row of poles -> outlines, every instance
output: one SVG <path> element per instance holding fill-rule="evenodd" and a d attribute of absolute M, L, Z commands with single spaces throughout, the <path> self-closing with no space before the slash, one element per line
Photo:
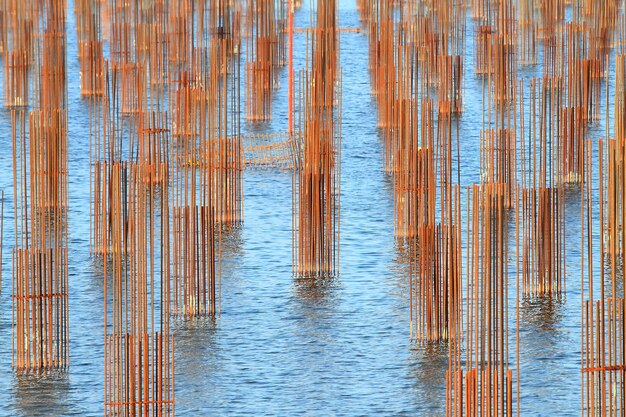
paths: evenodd
<path fill-rule="evenodd" d="M 65 371 L 69 365 L 68 268 L 68 235 L 67 231 L 68 195 L 68 156 L 66 46 L 65 26 L 66 18 L 66 3 L 62 1 L 23 2 L 5 1 L 0 16 L 0 48 L 4 62 L 4 104 L 10 110 L 11 128 L 11 139 L 13 173 L 14 239 L 12 251 L 12 318 L 13 323 L 12 364 L 18 374 Z M 4 208 L 4 191 L 1 204 Z"/>
<path fill-rule="evenodd" d="M 624 231 L 625 221 L 624 201 L 626 197 L 624 183 L 624 146 L 625 140 L 624 122 L 626 115 L 624 107 L 626 92 L 624 84 L 626 57 L 622 48 L 621 32 L 618 28 L 620 43 L 619 51 L 615 57 L 614 100 L 613 117 L 614 137 L 608 137 L 598 140 L 596 171 L 593 166 L 594 153 L 593 144 L 586 140 L 583 149 L 585 186 L 580 200 L 585 210 L 581 211 L 582 274 L 582 347 L 581 351 L 582 371 L 582 410 L 587 415 L 617 416 L 623 415 L 626 409 L 626 351 L 624 344 L 626 329 L 623 274 L 625 239 Z M 599 216 L 600 242 L 593 241 L 594 216 Z M 607 96 L 606 109 L 608 114 L 608 95 L 610 90 L 607 79 L 606 92 Z M 593 186 L 597 177 L 597 188 Z M 597 203 L 599 210 L 593 210 Z"/>
<path fill-rule="evenodd" d="M 384 167 L 394 180 L 395 234 L 409 255 L 411 335 L 418 343 L 449 343 L 446 415 L 520 415 L 519 311 L 522 299 L 563 297 L 566 293 L 566 196 L 578 193 L 581 201 L 582 279 L 582 412 L 587 415 L 621 415 L 624 411 L 624 307 L 622 281 L 624 233 L 624 66 L 623 43 L 626 25 L 618 1 L 574 0 L 568 22 L 565 1 L 512 0 L 430 1 L 358 0 L 361 15 L 370 40 L 370 73 L 383 139 Z M 222 236 L 243 221 L 243 170 L 246 165 L 293 170 L 293 268 L 297 277 L 331 277 L 339 271 L 341 122 L 341 78 L 336 1 L 317 1 L 315 27 L 307 31 L 307 62 L 295 83 L 293 63 L 294 2 L 250 0 L 245 3 L 215 0 L 138 2 L 81 0 L 75 2 L 81 93 L 90 104 L 91 219 L 91 251 L 100 261 L 104 279 L 105 413 L 109 415 L 174 415 L 174 342 L 170 318 L 193 319 L 215 316 L 219 311 Z M 67 197 L 67 87 L 65 2 L 6 0 L 0 11 L 0 43 L 5 73 L 4 105 L 11 109 L 15 243 L 13 251 L 13 364 L 18 374 L 65 370 L 69 364 Z M 472 45 L 475 75 L 481 82 L 482 119 L 476 146 L 480 149 L 479 184 L 461 188 L 461 146 L 471 146 L 461 130 L 467 43 Z M 246 161 L 240 114 L 251 123 L 269 121 L 272 113 L 272 93 L 278 86 L 279 70 L 287 61 L 289 68 L 288 131 L 265 138 L 255 135 Z M 615 61 L 614 138 L 608 138 L 608 104 L 606 139 L 598 141 L 597 191 L 594 187 L 593 148 L 586 136 L 589 126 L 601 118 L 603 84 L 608 103 L 611 52 L 619 51 Z M 518 77 L 519 66 L 541 65 L 542 75 L 528 80 Z M 593 243 L 593 225 L 599 212 L 601 239 Z M 475 35 L 466 41 L 468 10 Z M 240 58 L 245 45 L 245 69 L 242 83 Z M 508 308 L 514 291 L 515 309 Z"/>
<path fill-rule="evenodd" d="M 335 0 L 317 1 L 316 26 L 310 35 L 310 61 L 307 53 L 306 68 L 300 72 L 298 101 L 301 113 L 302 151 L 302 166 L 293 172 L 293 261 L 294 275 L 300 278 L 324 279 L 335 276 L 339 269 L 340 209 L 341 114 L 341 93 L 340 40 L 337 29 L 337 5 Z"/>
<path fill-rule="evenodd" d="M 336 2 L 318 1 L 314 28 L 294 28 L 294 13 L 301 2 L 282 0 L 182 0 L 139 2 L 116 0 L 74 0 L 79 74 L 69 74 L 66 62 L 66 1 L 0 1 L 0 53 L 4 61 L 4 104 L 11 110 L 15 239 L 13 253 L 13 367 L 18 374 L 41 374 L 66 370 L 69 365 L 68 266 L 68 144 L 67 81 L 77 79 L 89 116 L 90 206 L 90 250 L 104 281 L 104 415 L 175 415 L 175 347 L 171 320 L 194 320 L 214 317 L 220 313 L 222 243 L 243 221 L 243 169 L 256 167 L 287 170 L 293 174 L 294 274 L 299 277 L 331 276 L 338 273 L 341 110 L 341 79 Z M 242 119 L 253 125 L 271 120 L 273 92 L 279 87 L 280 68 L 289 65 L 288 131 L 243 136 Z M 293 63 L 295 33 L 306 33 L 307 60 L 296 81 Z"/>
<path fill-rule="evenodd" d="M 384 157 L 383 169 L 394 179 L 395 234 L 409 269 L 411 338 L 421 344 L 448 343 L 449 357 L 446 384 L 446 415 L 521 415 L 519 330 L 521 302 L 534 299 L 560 299 L 566 296 L 567 256 L 566 237 L 570 237 L 565 215 L 573 194 L 581 197 L 581 245 L 588 250 L 582 261 L 582 413 L 586 415 L 621 415 L 626 409 L 624 390 L 625 365 L 622 274 L 624 228 L 623 191 L 624 62 L 623 45 L 625 20 L 620 1 L 511 1 L 475 0 L 417 1 L 358 0 L 362 24 L 369 36 L 369 58 L 372 92 L 376 100 Z M 479 91 L 471 90 L 472 102 L 481 101 L 480 127 L 463 128 L 467 60 L 473 65 Z M 598 141 L 598 187 L 594 188 L 592 149 L 587 127 L 599 122 L 603 110 L 606 115 L 607 139 Z M 467 149 L 479 149 L 478 183 L 463 187 L 461 171 Z M 614 126 L 615 139 L 608 139 L 610 127 L 608 102 L 611 55 L 616 50 Z M 594 247 L 593 224 L 599 210 L 601 229 L 600 248 Z M 605 268 L 611 271 L 611 290 L 605 290 Z M 466 40 L 468 22 L 472 22 L 473 36 Z M 520 71 L 540 74 L 533 77 L 520 77 Z M 607 104 L 601 101 L 603 86 Z"/>
<path fill-rule="evenodd" d="M 220 310 L 220 275 L 223 237 L 243 222 L 243 154 L 241 128 L 241 68 L 242 23 L 246 17 L 241 3 L 217 1 L 178 1 L 134 2 L 81 0 L 75 2 L 75 8 L 82 74 L 82 93 L 90 102 L 92 217 L 91 247 L 93 255 L 101 260 L 106 285 L 104 326 L 105 332 L 105 415 L 175 415 L 175 345 L 171 319 L 194 320 L 216 317 Z M 107 46 L 110 59 L 104 59 Z"/>

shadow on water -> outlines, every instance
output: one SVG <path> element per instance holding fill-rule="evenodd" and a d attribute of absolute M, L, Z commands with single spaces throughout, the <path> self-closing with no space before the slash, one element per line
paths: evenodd
<path fill-rule="evenodd" d="M 70 415 L 75 406 L 68 398 L 70 387 L 69 378 L 67 374 L 51 374 L 39 377 L 33 376 L 18 376 L 14 378 L 14 391 L 13 400 L 15 404 L 15 409 L 19 412 L 16 414 L 26 416 L 41 415 L 42 410 L 45 410 L 45 416 L 63 416 Z"/>

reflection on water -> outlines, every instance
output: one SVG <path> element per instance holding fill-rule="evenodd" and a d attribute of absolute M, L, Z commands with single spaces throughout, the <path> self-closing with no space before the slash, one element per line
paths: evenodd
<path fill-rule="evenodd" d="M 13 395 L 15 406 L 19 413 L 26 416 L 41 415 L 42 410 L 46 410 L 45 416 L 63 416 L 71 414 L 70 410 L 74 408 L 68 401 L 69 379 L 68 375 L 58 374 L 52 374 L 39 377 L 31 376 L 20 376 L 14 378 Z"/>
<path fill-rule="evenodd" d="M 324 303 L 333 296 L 334 291 L 340 287 L 339 280 L 339 275 L 331 277 L 316 276 L 302 277 L 294 278 L 294 288 L 297 299 L 309 302 L 313 307 L 318 303 Z"/>
<path fill-rule="evenodd" d="M 539 298 L 526 299 L 520 302 L 520 362 L 521 404 L 522 414 L 541 415 L 578 415 L 580 394 L 580 364 L 579 360 L 580 332 L 580 306 L 575 296 L 569 299 Z M 569 401 L 562 401 L 568 397 Z"/>
<path fill-rule="evenodd" d="M 337 303 L 336 292 L 340 287 L 337 277 L 307 277 L 307 278 L 294 278 L 293 291 L 294 295 L 289 305 L 291 306 L 290 315 L 293 319 L 294 328 L 293 334 L 301 337 L 303 342 L 315 341 L 324 343 L 333 342 L 332 335 L 332 328 L 336 326 L 334 322 L 337 312 Z"/>
<path fill-rule="evenodd" d="M 413 380 L 413 385 L 416 392 L 421 401 L 420 407 L 423 411 L 422 415 L 440 415 L 444 407 L 442 400 L 445 394 L 445 389 L 446 373 L 448 366 L 448 350 L 447 345 L 441 344 L 431 344 L 429 343 L 422 346 L 413 346 L 409 355 L 409 369 L 410 375 Z"/>
<path fill-rule="evenodd" d="M 236 262 L 239 258 L 241 254 L 241 249 L 243 244 L 242 233 L 242 228 L 238 226 L 234 227 L 223 228 L 221 232 L 221 242 L 222 259 L 226 266 L 231 262 Z"/>
<path fill-rule="evenodd" d="M 604 281 L 606 296 L 612 296 L 613 285 L 615 285 L 614 291 L 615 291 L 617 297 L 624 298 L 624 261 L 622 257 L 618 256 L 613 257 L 609 254 L 605 255 L 604 264 L 605 277 Z M 612 276 L 614 270 L 615 272 L 615 277 Z M 615 278 L 615 282 L 612 281 Z"/>
<path fill-rule="evenodd" d="M 411 273 L 413 272 L 411 262 L 415 260 L 415 249 L 414 242 L 410 239 L 404 240 L 396 240 L 394 243 L 394 256 L 388 267 L 392 273 L 395 288 L 392 293 L 398 296 L 403 305 L 410 298 Z"/>
<path fill-rule="evenodd" d="M 558 326 L 563 318 L 563 313 L 562 308 L 565 301 L 558 298 L 547 298 L 533 297 L 521 301 L 520 310 L 521 322 L 538 330 L 545 332 L 545 336 L 553 335 L 558 330 Z"/>
<path fill-rule="evenodd" d="M 176 390 L 176 410 L 178 414 L 190 413 L 194 410 L 198 411 L 198 406 L 205 402 L 204 398 L 216 398 L 218 394 L 213 380 L 220 367 L 220 353 L 217 341 L 217 325 L 215 320 L 211 319 L 192 320 L 173 320 L 172 325 L 172 332 L 175 336 L 175 387 L 179 384 L 179 378 L 183 375 L 185 390 Z"/>

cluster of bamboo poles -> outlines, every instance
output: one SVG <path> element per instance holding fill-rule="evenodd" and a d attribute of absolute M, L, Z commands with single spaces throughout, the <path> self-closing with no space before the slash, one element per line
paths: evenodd
<path fill-rule="evenodd" d="M 81 94 L 90 101 L 92 220 L 91 253 L 104 258 L 105 267 L 112 257 L 121 257 L 113 269 L 113 286 L 149 287 L 150 298 L 135 304 L 125 299 L 127 293 L 113 291 L 106 308 L 117 314 L 135 314 L 139 311 L 165 311 L 181 318 L 212 317 L 220 311 L 220 278 L 222 230 L 242 223 L 243 205 L 242 170 L 247 166 L 294 170 L 294 201 L 301 220 L 294 229 L 294 268 L 299 274 L 332 274 L 338 269 L 339 209 L 339 160 L 341 124 L 336 5 L 318 2 L 318 25 L 313 34 L 312 66 L 300 80 L 299 112 L 294 112 L 293 49 L 293 14 L 300 2 L 265 0 L 226 2 L 218 0 L 130 3 L 119 1 L 79 0 L 75 2 L 76 24 L 81 66 Z M 161 319 L 129 330 L 128 323 L 116 327 L 106 320 L 107 338 L 107 413 L 134 413 L 142 407 L 163 407 L 173 413 L 172 390 L 173 344 L 166 343 L 163 353 L 166 377 L 159 391 L 140 393 L 137 389 L 148 381 L 130 376 L 136 369 L 155 365 L 112 353 L 130 349 L 138 353 L 140 345 L 157 357 L 143 337 L 169 339 L 169 318 L 161 314 Z M 245 117 L 250 121 L 268 121 L 271 116 L 271 92 L 277 87 L 279 67 L 287 62 L 285 33 L 289 33 L 289 133 L 242 138 L 241 131 L 241 71 L 242 29 L 245 29 Z M 141 222 L 129 210 L 140 204 L 148 219 L 141 219 L 152 229 L 145 235 L 138 234 L 133 225 Z M 307 80 L 314 80 L 316 87 L 309 86 Z M 293 125 L 297 113 L 298 131 Z"/>
<path fill-rule="evenodd" d="M 519 201 L 520 206 L 517 211 L 517 228 L 522 232 L 517 243 L 519 259 L 519 272 L 521 276 L 522 294 L 526 297 L 558 297 L 565 293 L 565 227 L 564 204 L 564 192 L 562 188 L 557 188 L 537 187 L 539 188 L 524 188 L 520 190 Z"/>
<path fill-rule="evenodd" d="M 243 220 L 243 153 L 241 129 L 240 56 L 243 12 L 240 3 L 215 0 L 137 2 L 81 0 L 75 2 L 76 24 L 81 66 L 81 93 L 90 103 L 91 210 L 92 214 L 91 252 L 101 258 L 108 292 L 105 298 L 105 415 L 174 415 L 174 342 L 170 323 L 172 317 L 187 319 L 216 317 L 220 310 L 221 239 L 225 229 L 239 226 Z"/>
<path fill-rule="evenodd" d="M 2 34 L 5 84 L 4 93 L 6 107 L 19 107 L 29 105 L 30 93 L 30 79 L 29 75 L 35 61 L 37 35 L 40 15 L 41 11 L 39 5 L 34 2 L 7 1 L 3 3 L 2 14 Z"/>
<path fill-rule="evenodd" d="M 246 26 L 247 38 L 246 61 L 246 118 L 250 121 L 267 121 L 271 119 L 272 107 L 272 93 L 278 86 L 278 70 L 285 62 L 285 31 L 287 7 L 285 2 L 272 0 L 247 0 L 247 22 Z"/>
<path fill-rule="evenodd" d="M 370 38 L 370 69 L 372 90 L 378 105 L 378 127 L 382 130 L 384 153 L 384 170 L 394 177 L 395 235 L 409 252 L 411 331 L 411 337 L 420 342 L 434 342 L 452 340 L 459 337 L 461 314 L 461 280 L 462 276 L 461 249 L 460 188 L 453 183 L 455 172 L 454 155 L 459 145 L 459 131 L 458 120 L 463 108 L 463 93 L 465 9 L 452 2 L 443 2 L 436 8 L 423 7 L 419 2 L 405 2 L 398 6 L 393 1 L 377 0 L 362 0 L 357 3 Z"/>
<path fill-rule="evenodd" d="M 626 369 L 626 351 L 624 344 L 626 328 L 623 281 L 624 251 L 625 243 L 624 226 L 626 213 L 624 204 L 626 193 L 625 181 L 626 167 L 624 161 L 626 138 L 624 129 L 626 88 L 624 83 L 626 56 L 622 50 L 615 58 L 614 113 L 614 138 L 608 138 L 598 141 L 598 156 L 597 173 L 599 196 L 594 196 L 593 152 L 590 145 L 584 148 L 584 172 L 585 186 L 581 201 L 583 208 L 581 212 L 581 242 L 583 247 L 581 295 L 583 302 L 581 315 L 582 325 L 582 347 L 581 351 L 582 373 L 582 414 L 587 415 L 617 416 L 626 413 L 625 375 Z M 599 256 L 594 256 L 598 249 L 593 240 L 594 201 L 598 201 L 601 233 Z M 607 108 L 609 90 L 607 78 Z"/>
<path fill-rule="evenodd" d="M 110 190 L 111 204 L 107 213 L 113 226 L 110 235 L 110 252 L 103 262 L 103 274 L 105 281 L 104 307 L 105 339 L 105 380 L 105 415 L 172 415 L 174 411 L 174 341 L 170 329 L 170 252 L 168 244 L 169 226 L 169 200 L 161 196 L 153 180 L 154 172 L 149 164 L 132 162 L 105 162 L 97 165 L 102 170 L 103 188 Z M 164 181 L 168 180 L 166 167 Z"/>
<path fill-rule="evenodd" d="M 63 371 L 69 366 L 68 260 L 67 212 L 68 208 L 67 127 L 67 94 L 65 53 L 66 49 L 65 20 L 65 2 L 8 1 L 3 3 L 3 50 L 5 62 L 5 104 L 11 111 L 11 142 L 13 157 L 14 245 L 12 253 L 13 345 L 13 368 L 19 374 L 38 374 Z"/>
<path fill-rule="evenodd" d="M 171 303 L 170 205 L 169 198 L 170 167 L 168 161 L 170 152 L 171 122 L 162 102 L 163 85 L 146 83 L 150 75 L 157 76 L 150 64 L 156 62 L 141 54 L 143 50 L 131 51 L 131 31 L 140 12 L 128 4 L 114 2 L 110 4 L 87 0 L 75 2 L 76 25 L 81 65 L 81 94 L 89 99 L 90 109 L 91 209 L 92 213 L 91 250 L 101 261 L 104 284 L 104 415 L 174 415 L 174 339 L 170 329 Z M 104 15 L 110 18 L 110 61 L 103 56 L 103 28 L 106 24 Z M 144 8 L 139 32 L 154 22 L 155 11 Z"/>
<path fill-rule="evenodd" d="M 451 344 L 449 366 L 446 376 L 446 415 L 512 415 L 514 394 L 513 383 L 513 371 L 509 366 L 509 343 L 508 300 L 509 294 L 508 271 L 508 214 L 506 204 L 506 188 L 504 183 L 486 183 L 481 185 L 475 185 L 468 191 L 467 224 L 467 249 L 466 298 L 465 352 L 461 352 L 460 336 Z"/>
<path fill-rule="evenodd" d="M 599 195 L 594 198 L 593 181 L 593 159 L 591 146 L 586 146 L 584 152 L 584 191 L 581 196 L 581 243 L 583 248 L 581 291 L 582 306 L 581 321 L 582 332 L 581 343 L 582 398 L 581 405 L 581 414 L 588 416 L 614 416 L 623 415 L 626 410 L 626 397 L 624 393 L 624 372 L 626 368 L 624 341 L 625 330 L 623 289 L 619 288 L 621 284 L 623 259 L 620 226 L 622 220 L 621 209 L 624 189 L 621 184 L 623 173 L 622 153 L 624 140 L 617 137 L 608 141 L 608 147 L 601 139 L 598 143 L 598 175 Z M 592 236 L 594 232 L 594 202 L 597 198 L 599 206 L 601 237 L 598 257 Z M 619 55 L 616 76 L 620 73 L 624 58 Z M 616 97 L 621 87 L 616 84 Z M 608 161 L 608 173 L 603 173 Z"/>
<path fill-rule="evenodd" d="M 340 209 L 341 114 L 341 85 L 340 54 L 339 50 L 340 40 L 337 29 L 337 4 L 335 0 L 317 2 L 316 26 L 311 35 L 311 63 L 307 60 L 306 69 L 301 72 L 299 83 L 299 106 L 302 113 L 300 130 L 303 136 L 302 167 L 293 173 L 293 267 L 295 276 L 303 278 L 332 277 L 339 271 Z"/>

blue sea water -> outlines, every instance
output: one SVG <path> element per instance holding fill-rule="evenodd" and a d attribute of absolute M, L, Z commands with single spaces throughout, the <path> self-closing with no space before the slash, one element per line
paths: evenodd
<path fill-rule="evenodd" d="M 343 416 L 378 415 L 437 416 L 445 413 L 445 373 L 448 353 L 446 346 L 417 347 L 409 341 L 408 283 L 403 259 L 394 239 L 393 180 L 383 172 L 382 137 L 376 127 L 376 103 L 370 94 L 367 33 L 344 33 L 341 38 L 341 60 L 343 68 L 343 126 L 341 184 L 341 274 L 325 286 L 313 286 L 295 281 L 291 271 L 291 243 L 292 179 L 290 173 L 261 170 L 245 171 L 245 210 L 243 226 L 225 238 L 221 314 L 215 321 L 174 323 L 173 327 L 176 343 L 176 414 L 194 416 L 280 415 Z M 69 214 L 69 267 L 71 363 L 68 374 L 41 378 L 16 377 L 11 368 L 11 262 L 13 205 L 12 198 L 10 115 L 6 109 L 0 109 L 0 187 L 6 190 L 2 293 L 0 297 L 0 416 L 86 416 L 103 414 L 103 280 L 98 263 L 89 256 L 89 105 L 80 95 L 77 79 L 79 68 L 72 4 L 70 0 L 67 25 L 68 59 L 70 205 Z M 566 211 L 568 220 L 567 295 L 561 302 L 523 302 L 520 314 L 521 399 L 523 416 L 579 415 L 581 398 L 580 375 L 580 196 L 571 190 Z M 479 131 L 481 124 L 481 81 L 473 73 L 472 24 L 468 18 L 465 75 L 465 111 L 461 117 L 460 166 L 463 187 L 479 180 Z M 286 69 L 281 74 L 282 88 L 275 93 L 273 121 L 262 128 L 268 131 L 286 130 Z M 342 27 L 359 27 L 359 17 L 353 0 L 340 2 L 339 20 Z M 307 3 L 296 15 L 297 26 L 307 26 L 309 15 Z M 539 68 L 522 69 L 519 76 L 526 79 L 539 73 Z M 588 132 L 593 139 L 604 135 L 602 123 Z M 297 49 L 296 61 L 302 64 L 304 51 Z"/>

